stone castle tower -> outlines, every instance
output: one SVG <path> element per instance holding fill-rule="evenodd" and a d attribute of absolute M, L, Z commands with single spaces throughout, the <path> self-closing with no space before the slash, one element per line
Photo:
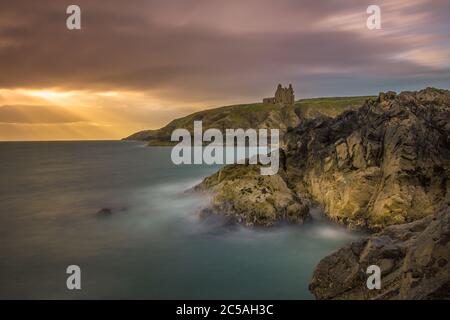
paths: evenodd
<path fill-rule="evenodd" d="M 281 84 L 278 84 L 276 92 L 274 97 L 266 98 L 263 99 L 263 103 L 274 104 L 289 105 L 293 105 L 295 100 L 294 92 L 293 88 L 291 84 L 290 83 L 288 88 L 283 88 Z"/>

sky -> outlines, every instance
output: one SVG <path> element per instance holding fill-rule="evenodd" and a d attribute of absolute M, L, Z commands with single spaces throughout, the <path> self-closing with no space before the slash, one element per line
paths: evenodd
<path fill-rule="evenodd" d="M 417 90 L 429 86 L 450 89 L 450 0 L 341 0 L 131 0 L 70 0 L 6 0 L 0 2 L 0 140 L 54 140 L 119 139 L 140 130 L 159 128 L 173 119 L 199 110 L 226 105 L 259 101 L 264 97 L 272 96 L 278 83 L 294 85 L 296 98 L 377 94 L 381 91 Z M 66 26 L 66 7 L 76 3 L 81 9 L 81 30 L 68 30 Z M 376 3 L 381 9 L 381 30 L 368 30 L 366 7 Z"/>

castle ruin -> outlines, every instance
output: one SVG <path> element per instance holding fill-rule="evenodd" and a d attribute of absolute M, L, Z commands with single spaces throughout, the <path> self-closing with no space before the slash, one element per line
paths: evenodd
<path fill-rule="evenodd" d="M 263 103 L 270 104 L 292 105 L 294 104 L 295 97 L 293 88 L 291 84 L 290 83 L 288 88 L 283 88 L 281 84 L 278 84 L 276 92 L 274 97 L 266 98 L 263 99 Z"/>

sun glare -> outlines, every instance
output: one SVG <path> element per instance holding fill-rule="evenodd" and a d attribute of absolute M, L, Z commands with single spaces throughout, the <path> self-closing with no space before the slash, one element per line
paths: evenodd
<path fill-rule="evenodd" d="M 53 99 L 61 99 L 66 98 L 70 96 L 74 96 L 72 92 L 62 92 L 47 90 L 23 90 L 23 94 L 35 97 L 40 97 L 46 99 L 52 100 Z"/>

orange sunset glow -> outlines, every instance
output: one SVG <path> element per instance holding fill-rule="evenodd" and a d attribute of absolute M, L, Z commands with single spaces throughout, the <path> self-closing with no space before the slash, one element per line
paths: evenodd
<path fill-rule="evenodd" d="M 139 130 L 159 128 L 175 118 L 203 109 L 238 103 L 255 102 L 272 90 L 275 83 L 284 82 L 293 84 L 298 98 L 332 96 L 372 95 L 385 90 L 414 90 L 429 86 L 447 88 L 450 84 L 450 27 L 448 17 L 450 6 L 447 0 L 380 0 L 383 25 L 381 30 L 369 30 L 366 26 L 366 6 L 357 1 L 323 3 L 318 1 L 216 1 L 197 1 L 188 4 L 183 1 L 156 1 L 138 0 L 131 7 L 122 1 L 109 1 L 107 7 L 100 1 L 84 0 L 78 1 L 82 14 L 82 30 L 68 30 L 65 24 L 67 3 L 49 0 L 32 2 L 20 0 L 0 5 L 0 140 L 50 140 L 119 139 Z"/>

